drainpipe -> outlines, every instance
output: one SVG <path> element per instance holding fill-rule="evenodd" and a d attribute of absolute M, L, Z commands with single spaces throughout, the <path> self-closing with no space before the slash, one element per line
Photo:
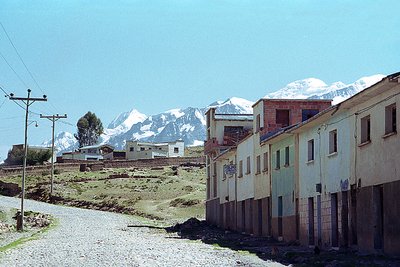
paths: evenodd
<path fill-rule="evenodd" d="M 237 232 L 238 227 L 237 220 L 238 222 L 238 218 L 237 203 L 238 203 L 237 198 L 237 153 L 235 153 L 234 161 L 235 163 L 236 168 L 235 177 L 235 219 L 236 217 L 235 222 L 235 228 Z"/>

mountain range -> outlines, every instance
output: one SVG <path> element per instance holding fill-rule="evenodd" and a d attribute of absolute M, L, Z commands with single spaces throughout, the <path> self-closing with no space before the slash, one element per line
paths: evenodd
<path fill-rule="evenodd" d="M 136 140 L 152 142 L 166 142 L 180 139 L 184 140 L 186 146 L 195 146 L 202 145 L 206 137 L 206 125 L 205 112 L 211 107 L 217 107 L 217 113 L 226 114 L 238 114 L 242 113 L 251 114 L 253 102 L 248 100 L 236 97 L 232 97 L 224 101 L 217 101 L 212 103 L 206 107 L 200 108 L 191 107 L 174 109 L 169 110 L 159 114 L 147 116 L 135 109 L 120 114 L 111 121 L 100 138 L 100 143 L 106 143 L 112 145 L 117 149 L 124 149 L 126 140 Z M 334 105 L 346 99 L 381 80 L 386 76 L 379 74 L 358 79 L 355 83 L 345 84 L 342 82 L 335 82 L 329 85 L 323 81 L 315 78 L 311 78 L 295 81 L 288 84 L 284 87 L 274 92 L 268 94 L 263 98 L 300 99 L 332 99 Z M 72 133 L 65 132 L 61 132 L 56 135 L 55 144 L 59 154 L 66 151 L 72 151 L 78 148 L 78 144 Z M 51 145 L 51 139 L 42 143 L 43 147 Z"/>

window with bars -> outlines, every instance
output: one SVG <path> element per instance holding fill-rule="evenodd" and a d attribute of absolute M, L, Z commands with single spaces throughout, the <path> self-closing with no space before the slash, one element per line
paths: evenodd
<path fill-rule="evenodd" d="M 308 161 L 313 161 L 314 159 L 314 139 L 312 139 L 308 141 Z"/>
<path fill-rule="evenodd" d="M 371 124 L 370 115 L 369 115 L 362 118 L 361 119 L 361 143 L 365 143 L 371 141 Z"/>
<path fill-rule="evenodd" d="M 268 152 L 264 152 L 263 157 L 263 170 L 264 172 L 268 172 Z"/>
<path fill-rule="evenodd" d="M 396 117 L 396 103 L 395 103 L 385 107 L 385 134 L 395 133 L 397 132 Z"/>
<path fill-rule="evenodd" d="M 250 157 L 249 155 L 246 160 L 246 174 L 250 174 L 251 172 Z"/>
<path fill-rule="evenodd" d="M 280 150 L 277 150 L 276 153 L 276 169 L 280 169 Z"/>
<path fill-rule="evenodd" d="M 285 166 L 289 166 L 290 164 L 290 156 L 289 152 L 290 152 L 289 146 L 288 146 L 286 147 L 285 148 Z"/>
<path fill-rule="evenodd" d="M 261 172 L 261 159 L 260 155 L 257 155 L 256 160 L 256 174 L 260 174 Z"/>
<path fill-rule="evenodd" d="M 331 154 L 337 152 L 337 131 L 336 129 L 329 132 L 329 154 Z"/>

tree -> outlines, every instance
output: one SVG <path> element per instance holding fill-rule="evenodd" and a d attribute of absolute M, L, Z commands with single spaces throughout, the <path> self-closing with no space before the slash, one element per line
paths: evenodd
<path fill-rule="evenodd" d="M 89 111 L 82 117 L 78 120 L 77 125 L 77 133 L 73 135 L 77 139 L 79 143 L 79 147 L 87 146 L 90 145 L 94 145 L 97 143 L 100 136 L 103 132 L 103 126 L 101 120 L 93 113 Z"/>
<path fill-rule="evenodd" d="M 50 149 L 39 150 L 35 149 L 31 149 L 28 147 L 27 161 L 27 165 L 35 165 L 39 164 L 41 165 L 45 162 L 49 160 L 51 157 L 51 153 Z M 24 149 L 21 147 L 13 147 L 13 149 L 9 150 L 7 160 L 6 158 L 5 163 L 8 165 L 23 165 Z"/>

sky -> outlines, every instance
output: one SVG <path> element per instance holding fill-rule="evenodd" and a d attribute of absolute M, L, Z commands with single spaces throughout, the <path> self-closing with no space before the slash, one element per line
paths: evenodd
<path fill-rule="evenodd" d="M 311 1 L 265 1 L 191 0 L 73 1 L 28 1 L 0 0 L 0 20 L 26 66 L 27 70 L 15 51 L 4 30 L 0 27 L 0 85 L 8 93 L 12 92 L 17 96 L 26 96 L 28 87 L 32 90 L 32 96 L 39 97 L 46 93 L 49 102 L 36 102 L 30 108 L 33 112 L 51 115 L 56 113 L 68 115 L 67 123 L 75 125 L 78 119 L 88 111 L 94 112 L 102 121 L 105 126 L 120 113 L 134 108 L 147 115 L 155 114 L 178 107 L 204 107 L 217 100 L 223 100 L 235 96 L 254 101 L 296 80 L 313 77 L 318 78 L 328 83 L 339 81 L 351 83 L 364 76 L 393 73 L 399 71 L 400 53 L 400 20 L 398 16 L 400 1 Z M 24 110 L 2 95 L 0 102 L 0 161 L 4 160 L 8 149 L 14 144 L 24 143 Z M 30 144 L 38 144 L 51 138 L 51 122 L 31 114 L 28 139 Z M 75 127 L 64 123 L 57 123 L 56 131 L 76 132 Z"/>

